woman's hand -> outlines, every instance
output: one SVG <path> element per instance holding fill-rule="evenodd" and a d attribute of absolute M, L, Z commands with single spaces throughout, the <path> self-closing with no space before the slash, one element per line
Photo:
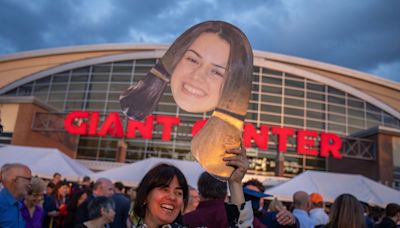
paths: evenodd
<path fill-rule="evenodd" d="M 223 158 L 223 159 L 226 163 L 226 165 L 232 166 L 235 168 L 230 177 L 228 180 L 229 182 L 233 183 L 233 182 L 242 184 L 241 183 L 243 178 L 246 173 L 249 166 L 249 163 L 246 155 L 246 151 L 243 145 L 242 144 L 241 148 L 236 148 L 226 151 L 227 154 L 231 154 L 236 156 L 231 156 Z"/>

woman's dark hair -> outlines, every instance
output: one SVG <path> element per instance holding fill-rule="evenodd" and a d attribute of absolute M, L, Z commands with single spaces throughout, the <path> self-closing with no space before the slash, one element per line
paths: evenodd
<path fill-rule="evenodd" d="M 188 185 L 185 177 L 181 171 L 176 167 L 172 165 L 162 163 L 154 167 L 148 171 L 141 181 L 137 189 L 137 199 L 134 206 L 134 210 L 135 214 L 144 219 L 146 207 L 145 204 L 148 194 L 155 188 L 159 187 L 168 186 L 174 177 L 176 177 L 179 184 L 182 189 L 183 193 L 183 197 L 184 207 L 186 207 L 188 200 Z"/>
<path fill-rule="evenodd" d="M 342 194 L 336 198 L 330 210 L 329 221 L 326 227 L 333 228 L 341 227 L 352 228 L 361 228 L 365 227 L 365 221 L 363 213 L 363 209 L 361 203 L 357 199 L 357 198 L 350 194 Z"/>
<path fill-rule="evenodd" d="M 160 60 L 147 75 L 145 79 L 132 86 L 120 96 L 120 103 L 124 113 L 132 118 L 142 119 L 154 110 L 169 80 L 174 71 L 176 66 L 190 46 L 202 33 L 212 33 L 217 35 L 224 40 L 230 45 L 230 53 L 227 68 L 227 77 L 225 81 L 221 98 L 218 105 L 219 109 L 226 110 L 241 116 L 245 116 L 251 91 L 253 59 L 252 49 L 248 40 L 242 31 L 236 27 L 228 23 L 221 21 L 207 21 L 193 26 L 180 35 L 169 48 Z"/>
<path fill-rule="evenodd" d="M 208 173 L 207 172 L 203 172 L 200 176 L 197 183 L 198 187 L 198 190 L 201 196 L 206 199 L 225 199 L 225 198 L 227 194 L 227 187 L 226 182 L 221 181 L 217 179 Z"/>
<path fill-rule="evenodd" d="M 107 210 L 111 208 L 114 209 L 115 209 L 115 205 L 114 201 L 110 198 L 102 196 L 98 196 L 100 197 L 96 197 L 89 203 L 88 208 L 88 216 L 90 220 L 98 218 L 102 216 L 101 211 L 102 207 L 103 208 Z"/>

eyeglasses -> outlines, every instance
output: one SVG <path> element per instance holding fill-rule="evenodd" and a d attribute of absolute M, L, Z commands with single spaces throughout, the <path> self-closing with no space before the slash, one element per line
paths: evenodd
<path fill-rule="evenodd" d="M 17 180 L 19 178 L 26 180 L 30 182 L 32 178 L 30 177 L 20 176 L 16 176 L 15 180 Z"/>

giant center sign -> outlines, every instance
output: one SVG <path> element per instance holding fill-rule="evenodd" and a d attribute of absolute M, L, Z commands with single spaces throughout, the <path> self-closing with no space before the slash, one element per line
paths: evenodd
<path fill-rule="evenodd" d="M 67 132 L 75 135 L 104 136 L 108 135 L 119 138 L 135 138 L 137 131 L 142 139 L 152 139 L 154 124 L 162 125 L 162 133 L 161 140 L 166 141 L 171 140 L 171 130 L 180 123 L 180 118 L 175 116 L 157 115 L 150 115 L 143 121 L 129 120 L 125 132 L 118 112 L 110 112 L 105 119 L 103 123 L 99 123 L 100 116 L 100 112 L 74 111 L 68 114 L 64 120 L 64 127 Z M 342 157 L 340 151 L 342 144 L 341 138 L 336 134 L 325 132 L 320 132 L 309 130 L 297 130 L 293 128 L 261 125 L 259 129 L 248 123 L 244 124 L 243 141 L 245 147 L 252 147 L 253 142 L 259 149 L 268 150 L 268 139 L 269 132 L 277 136 L 278 140 L 278 151 L 282 153 L 286 152 L 288 138 L 296 136 L 296 148 L 298 154 L 326 157 L 332 156 L 334 158 L 339 159 Z M 205 124 L 207 120 L 197 120 L 192 127 L 192 135 L 194 136 Z M 319 148 L 316 148 L 317 140 L 319 140 Z"/>

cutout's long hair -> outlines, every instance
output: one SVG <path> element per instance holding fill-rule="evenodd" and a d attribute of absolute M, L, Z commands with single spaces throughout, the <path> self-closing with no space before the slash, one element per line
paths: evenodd
<path fill-rule="evenodd" d="M 193 42 L 203 33 L 212 33 L 216 34 L 222 39 L 229 43 L 230 47 L 230 54 L 227 68 L 228 70 L 221 98 L 218 105 L 218 108 L 231 111 L 239 115 L 245 115 L 251 90 L 251 72 L 253 64 L 253 56 L 250 44 L 243 32 L 231 24 L 221 21 L 207 21 L 193 26 L 180 35 L 169 48 L 164 55 L 146 76 L 144 79 L 136 83 L 120 95 L 120 102 L 123 112 L 129 117 L 135 119 L 142 119 L 154 111 L 174 71 L 176 66 Z"/>

